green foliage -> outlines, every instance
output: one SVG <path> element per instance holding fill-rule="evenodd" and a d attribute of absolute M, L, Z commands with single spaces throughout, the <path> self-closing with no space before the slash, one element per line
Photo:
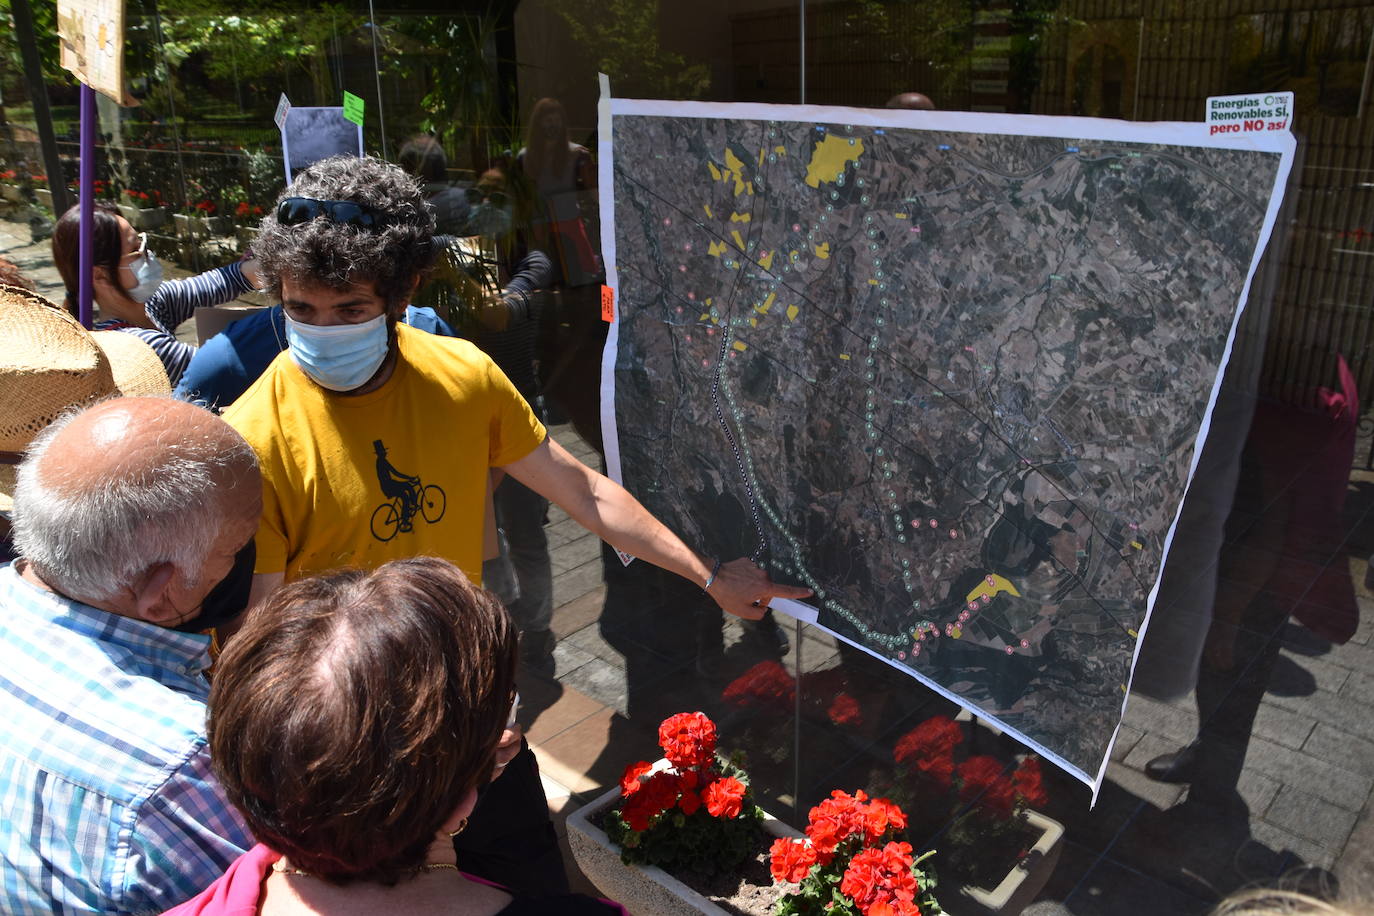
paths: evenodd
<path fill-rule="evenodd" d="M 382 61 L 383 72 L 403 82 L 427 86 L 420 102 L 422 116 L 410 129 L 432 133 L 447 150 L 468 149 L 473 168 L 482 169 L 500 152 L 511 147 L 521 131 L 516 112 L 503 109 L 502 98 L 514 98 L 514 85 L 501 86 L 501 62 L 495 57 L 496 33 L 503 26 L 498 3 L 494 1 L 481 13 L 397 16 L 382 20 L 382 33 L 387 52 Z"/>
<path fill-rule="evenodd" d="M 710 71 L 705 63 L 689 63 L 682 54 L 665 51 L 660 45 L 659 0 L 548 0 L 547 5 L 564 19 L 575 42 L 594 58 L 598 69 L 608 75 L 618 94 L 671 99 L 693 99 L 701 97 L 710 86 Z"/>

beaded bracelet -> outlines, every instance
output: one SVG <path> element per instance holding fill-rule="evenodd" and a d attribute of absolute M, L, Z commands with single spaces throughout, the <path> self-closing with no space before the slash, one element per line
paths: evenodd
<path fill-rule="evenodd" d="M 717 557 L 709 574 L 705 583 L 702 587 L 702 591 L 707 591 L 714 582 L 721 567 L 721 559 Z"/>

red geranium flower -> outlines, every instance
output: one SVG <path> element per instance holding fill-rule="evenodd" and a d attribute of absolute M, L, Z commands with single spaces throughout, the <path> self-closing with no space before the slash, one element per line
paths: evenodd
<path fill-rule="evenodd" d="M 830 798 L 824 800 L 810 811 L 806 832 L 816 849 L 818 860 L 823 864 L 829 864 L 837 847 L 852 835 L 864 833 L 866 820 L 865 811 L 866 795 L 861 789 L 852 796 L 840 790 L 834 790 Z"/>
<path fill-rule="evenodd" d="M 906 843 L 891 842 L 880 848 L 863 849 L 852 858 L 840 884 L 840 892 L 852 898 L 862 914 L 868 915 L 876 903 L 882 903 L 896 912 L 903 912 L 897 906 L 913 903 L 920 889 L 912 870 L 911 846 Z"/>
<path fill-rule="evenodd" d="M 733 819 L 739 815 L 743 798 L 746 790 L 744 784 L 733 777 L 723 777 L 710 784 L 704 792 L 707 810 L 714 818 Z"/>
<path fill-rule="evenodd" d="M 791 710 L 795 701 L 796 683 L 781 664 L 773 660 L 765 660 L 756 664 L 729 684 L 723 692 L 722 699 L 735 706 L 746 707 L 752 702 L 782 710 Z"/>
<path fill-rule="evenodd" d="M 805 841 L 782 838 L 774 841 L 770 851 L 770 872 L 775 881 L 797 883 L 802 881 L 816 861 L 815 850 Z"/>
<path fill-rule="evenodd" d="M 1002 816 L 1010 815 L 1015 803 L 1016 793 L 1011 781 L 1003 774 L 1004 768 L 1002 763 L 990 755 L 979 755 L 968 759 L 959 765 L 957 769 L 962 785 L 960 790 L 961 798 L 967 802 L 977 798 L 980 805 Z"/>
<path fill-rule="evenodd" d="M 641 782 L 640 789 L 627 798 L 621 810 L 621 815 L 632 830 L 639 831 L 647 830 L 652 820 L 677 802 L 678 796 L 678 785 L 674 774 L 661 770 Z"/>
<path fill-rule="evenodd" d="M 898 740 L 894 749 L 894 759 L 897 764 L 907 767 L 934 780 L 942 788 L 948 788 L 955 769 L 953 757 L 954 748 L 963 741 L 963 732 L 958 724 L 946 716 L 935 716 L 926 720 Z"/>
<path fill-rule="evenodd" d="M 641 787 L 643 778 L 647 777 L 652 768 L 652 763 L 641 761 L 627 766 L 620 781 L 621 795 L 627 797 L 637 792 Z"/>
<path fill-rule="evenodd" d="M 827 710 L 827 715 L 835 725 L 859 728 L 863 723 L 862 712 L 859 703 L 849 694 L 841 692 L 835 695 Z"/>
<path fill-rule="evenodd" d="M 683 791 L 678 801 L 678 806 L 684 814 L 689 816 L 695 813 L 701 806 L 702 801 L 701 796 L 698 792 L 688 789 Z"/>
<path fill-rule="evenodd" d="M 889 829 L 896 830 L 903 830 L 907 825 L 907 817 L 900 807 L 888 799 L 884 798 L 877 798 L 872 801 L 865 811 L 865 831 L 870 838 L 877 839 L 883 836 Z"/>
<path fill-rule="evenodd" d="M 1048 795 L 1042 783 L 1042 773 L 1039 759 L 1035 757 L 1026 757 L 1021 763 L 1013 775 L 1012 780 L 1015 790 L 1025 801 L 1030 807 L 1042 807 L 1049 803 Z"/>
<path fill-rule="evenodd" d="M 668 760 L 676 767 L 683 769 L 705 765 L 711 762 L 716 745 L 717 737 L 715 724 L 702 712 L 691 712 L 674 715 L 662 723 L 659 730 L 659 742 Z"/>

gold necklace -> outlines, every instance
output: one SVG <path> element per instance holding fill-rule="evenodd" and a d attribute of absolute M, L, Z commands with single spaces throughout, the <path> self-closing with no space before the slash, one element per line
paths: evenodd
<path fill-rule="evenodd" d="M 319 877 L 314 874 L 286 864 L 285 858 L 276 861 L 272 867 L 273 871 L 280 874 L 291 876 L 300 876 L 318 879 Z M 424 863 L 416 871 L 436 871 L 448 869 L 459 871 L 457 864 L 445 863 Z"/>

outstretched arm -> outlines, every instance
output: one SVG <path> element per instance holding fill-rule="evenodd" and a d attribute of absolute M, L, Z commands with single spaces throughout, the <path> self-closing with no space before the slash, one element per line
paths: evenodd
<path fill-rule="evenodd" d="M 583 526 L 617 548 L 705 587 L 710 579 L 714 563 L 691 550 L 620 485 L 584 465 L 555 442 L 548 438 L 536 450 L 503 468 L 506 472 L 559 506 Z M 758 619 L 773 597 L 799 599 L 811 595 L 810 589 L 773 583 L 766 573 L 745 557 L 722 564 L 706 591 L 724 610 L 745 619 Z"/>

